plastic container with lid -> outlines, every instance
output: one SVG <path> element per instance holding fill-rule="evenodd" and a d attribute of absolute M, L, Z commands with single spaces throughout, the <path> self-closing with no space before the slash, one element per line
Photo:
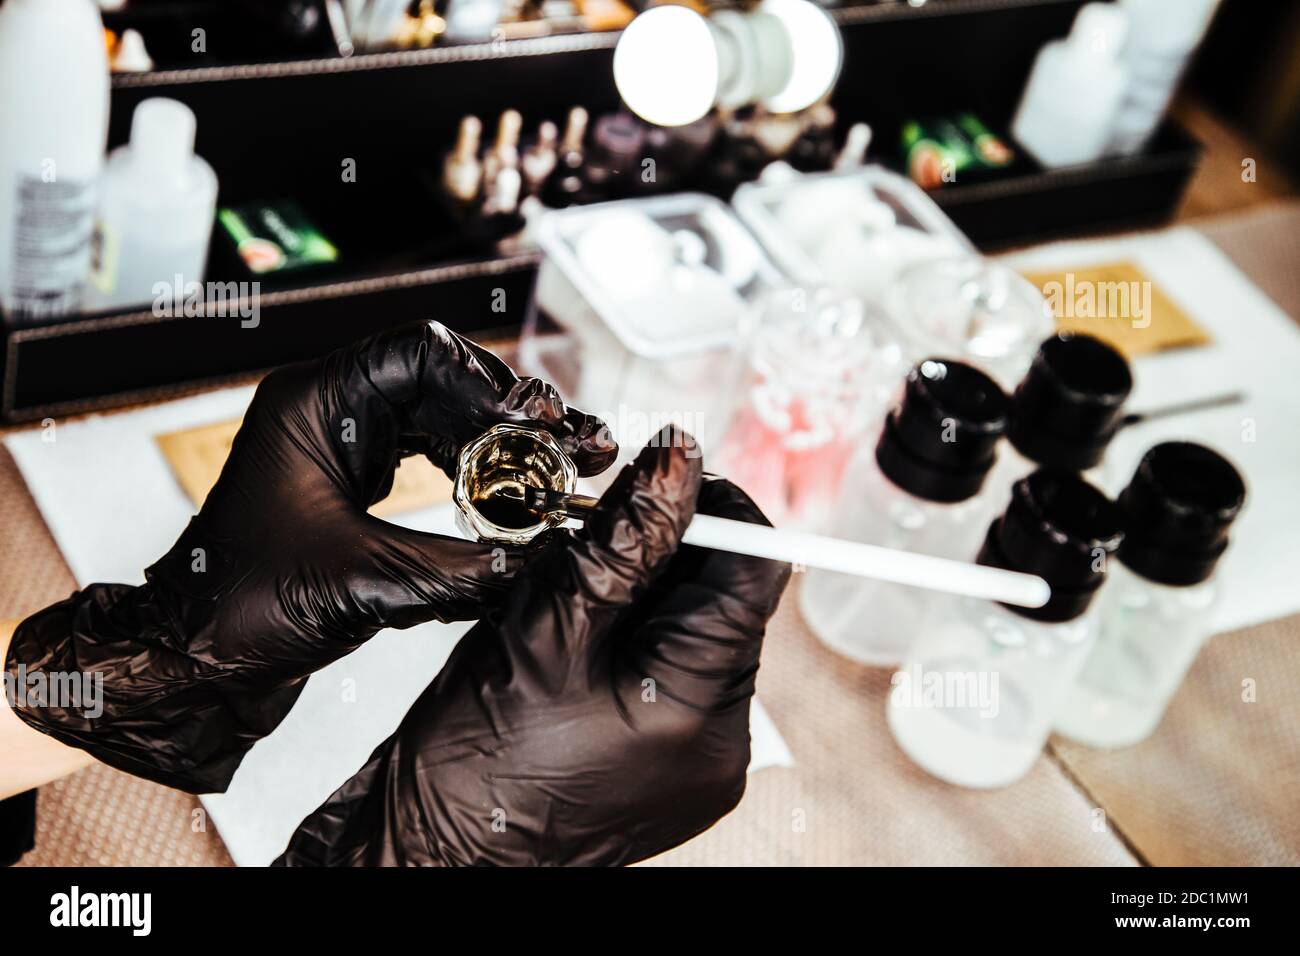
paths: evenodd
<path fill-rule="evenodd" d="M 669 421 L 693 434 L 705 449 L 715 448 L 731 416 L 743 367 L 740 352 L 743 322 L 752 304 L 783 284 L 780 273 L 726 205 L 704 194 L 683 194 L 617 201 L 548 212 L 540 218 L 535 236 L 545 255 L 520 342 L 519 361 L 524 370 L 554 382 L 568 401 L 604 418 L 628 459 Z"/>
<path fill-rule="evenodd" d="M 895 680 L 887 709 L 890 728 L 901 749 L 923 769 L 954 784 L 977 788 L 1001 787 L 1016 781 L 1031 769 L 1050 733 L 1061 704 L 1092 649 L 1097 633 L 1096 598 L 1123 537 L 1120 510 L 1097 489 L 1069 472 L 1041 470 L 1016 483 L 1008 507 L 992 525 L 977 558 L 980 564 L 1037 574 L 1049 582 L 1053 595 L 1045 606 L 1033 610 L 971 599 L 939 603 L 917 626 L 919 636 Z"/>
<path fill-rule="evenodd" d="M 1245 503 L 1246 487 L 1239 473 L 1226 459 L 1206 447 L 1190 442 L 1165 442 L 1148 451 L 1119 500 L 1127 532 L 1111 571 L 1112 579 L 1101 599 L 1100 636 L 1056 722 L 1056 730 L 1079 742 L 1099 747 L 1119 747 L 1138 743 L 1153 732 L 1208 635 L 1218 596 L 1214 571 L 1228 546 L 1230 529 Z"/>
<path fill-rule="evenodd" d="M 856 541 L 951 559 L 968 560 L 976 551 L 992 511 L 1002 504 L 980 494 L 1006 424 L 1008 399 L 993 380 L 974 367 L 943 359 L 928 359 L 909 372 L 902 399 L 885 420 L 877 442 L 851 464 L 835 508 L 835 533 Z M 862 663 L 884 667 L 901 663 L 912 645 L 927 607 L 944 598 L 915 588 L 814 569 L 805 574 L 801 590 L 801 609 L 813 633 L 832 649 Z"/>
<path fill-rule="evenodd" d="M 875 165 L 842 172 L 820 173 L 742 184 L 731 201 L 742 221 L 751 229 L 792 284 L 807 286 L 829 286 L 877 303 L 902 270 L 912 263 L 963 254 L 978 255 L 972 244 L 930 198 L 910 180 Z"/>

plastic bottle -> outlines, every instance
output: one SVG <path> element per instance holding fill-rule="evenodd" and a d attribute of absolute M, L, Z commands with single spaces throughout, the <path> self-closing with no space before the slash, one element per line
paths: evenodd
<path fill-rule="evenodd" d="M 81 308 L 90 264 L 97 183 L 106 146 L 109 99 L 109 71 L 101 18 L 93 0 L 6 0 L 0 7 L 0 178 L 0 299 L 11 325 L 37 325 Z"/>
<path fill-rule="evenodd" d="M 1123 56 L 1128 76 L 1125 95 L 1117 115 L 1109 151 L 1123 156 L 1140 152 L 1150 141 L 1164 115 L 1191 58 L 1202 39 L 1218 7 L 1220 0 L 1121 0 L 1121 9 L 1129 21 Z"/>
<path fill-rule="evenodd" d="M 1122 12 L 1112 4 L 1091 3 L 1081 8 L 1068 38 L 1046 44 L 1036 59 L 1011 127 L 1015 139 L 1046 167 L 1059 167 L 1092 162 L 1103 156 L 1111 142 L 1118 112 L 1128 87 L 1128 76 L 1120 56 L 1127 22 Z"/>
<path fill-rule="evenodd" d="M 195 116 L 186 105 L 171 99 L 153 98 L 142 101 L 133 113 L 130 143 L 112 152 L 103 177 L 100 208 L 100 273 L 96 278 L 89 301 L 96 310 L 124 308 L 150 302 L 158 296 L 156 284 L 167 282 L 170 299 L 186 297 L 186 286 L 203 280 L 216 203 L 217 179 L 209 164 L 194 154 Z"/>
<path fill-rule="evenodd" d="M 1092 648 L 1098 628 L 1093 600 L 1106 577 L 1107 567 L 1122 538 L 1119 509 L 1100 492 L 1074 474 L 1040 470 L 1017 483 L 1005 513 L 992 524 L 978 557 L 978 563 L 1040 574 L 1052 587 L 1053 597 L 1043 608 L 1032 610 L 967 599 L 939 605 L 929 617 L 904 668 L 894 676 L 888 707 L 889 726 L 900 748 L 923 769 L 954 784 L 975 788 L 1003 787 L 1021 778 L 1032 766 L 1048 736 L 1061 703 Z"/>
<path fill-rule="evenodd" d="M 1009 445 L 1000 458 L 996 476 L 989 481 L 993 491 L 1007 487 L 1039 467 L 1082 472 L 1096 469 L 1102 462 L 1107 448 L 1123 423 L 1123 407 L 1134 385 L 1128 361 L 1115 349 L 1094 337 L 1064 331 L 1042 342 L 1026 374 L 1012 396 L 1007 435 Z"/>
<path fill-rule="evenodd" d="M 977 547 L 989 512 L 998 505 L 977 496 L 995 459 L 995 448 L 1006 426 L 1008 400 L 996 383 L 978 369 L 956 362 L 930 358 L 909 372 L 902 401 L 888 416 L 873 453 L 857 458 L 846 477 L 836 514 L 835 533 L 858 541 L 943 557 L 968 559 Z M 926 591 L 823 570 L 810 570 L 800 590 L 803 615 L 816 636 L 835 651 L 866 664 L 888 666 L 900 663 L 910 648 L 927 604 L 940 599 Z"/>
<path fill-rule="evenodd" d="M 1140 742 L 1153 732 L 1209 633 L 1211 614 L 1217 598 L 1213 571 L 1227 548 L 1229 529 L 1245 502 L 1246 490 L 1240 474 L 1229 462 L 1208 448 L 1190 442 L 1168 442 L 1149 450 L 1119 500 L 1127 531 L 1112 572 L 1113 580 L 1100 600 L 1100 637 L 1056 722 L 1056 730 L 1075 740 L 1098 747 L 1121 747 Z"/>

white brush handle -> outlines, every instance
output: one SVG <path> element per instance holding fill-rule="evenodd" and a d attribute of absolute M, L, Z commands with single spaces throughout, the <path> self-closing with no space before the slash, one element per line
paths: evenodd
<path fill-rule="evenodd" d="M 1051 598 L 1048 583 L 1038 576 L 838 539 L 831 537 L 697 514 L 682 539 L 687 544 L 797 564 L 1030 608 L 1042 607 Z"/>

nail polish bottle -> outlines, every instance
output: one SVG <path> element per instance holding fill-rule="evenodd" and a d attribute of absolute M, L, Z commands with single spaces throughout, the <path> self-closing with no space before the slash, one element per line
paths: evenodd
<path fill-rule="evenodd" d="M 588 113 L 583 107 L 573 107 L 569 113 L 556 165 L 544 184 L 539 195 L 545 206 L 552 208 L 565 208 L 577 202 L 585 188 L 585 151 L 584 146 L 588 122 Z"/>
<path fill-rule="evenodd" d="M 959 362 L 930 358 L 912 369 L 907 378 L 901 402 L 887 417 L 873 453 L 855 460 L 842 484 L 835 533 L 857 541 L 932 555 L 966 560 L 977 548 L 989 514 L 989 501 L 978 494 L 995 460 L 996 446 L 1006 426 L 1008 399 L 997 384 L 983 372 Z M 801 609 L 812 631 L 828 646 L 847 657 L 875 666 L 893 666 L 902 661 L 911 647 L 921 613 L 936 596 L 919 589 L 822 570 L 810 570 L 801 588 Z"/>
<path fill-rule="evenodd" d="M 506 169 L 518 169 L 519 161 L 518 143 L 522 125 L 521 113 L 513 109 L 507 109 L 501 115 L 498 122 L 497 136 L 493 145 L 484 156 L 483 165 L 483 177 L 485 190 L 491 191 L 499 174 Z"/>
<path fill-rule="evenodd" d="M 948 782 L 977 789 L 1010 785 L 1030 770 L 1048 737 L 1060 705 L 1092 649 L 1097 631 L 1096 596 L 1105 580 L 1109 561 L 1123 540 L 1118 506 L 1074 473 L 1040 470 L 1016 483 L 1006 512 L 991 525 L 977 559 L 980 564 L 1037 574 L 1049 583 L 1053 596 L 1043 608 L 1029 609 L 970 599 L 941 604 L 916 625 L 921 631 L 904 667 L 894 677 L 888 708 L 889 725 L 899 747 L 924 770 Z"/>
<path fill-rule="evenodd" d="M 544 182 L 554 169 L 558 160 L 558 129 L 552 121 L 544 121 L 539 125 L 537 139 L 521 156 L 521 167 L 525 189 L 528 195 L 536 195 Z"/>
<path fill-rule="evenodd" d="M 481 122 L 476 116 L 466 115 L 460 122 L 455 146 L 445 159 L 443 170 L 443 188 L 458 209 L 465 210 L 473 206 L 480 194 L 483 181 L 483 169 L 478 157 L 482 127 Z"/>
<path fill-rule="evenodd" d="M 1240 474 L 1227 460 L 1206 447 L 1188 442 L 1167 442 L 1148 450 L 1118 501 L 1127 531 L 1111 574 L 1113 579 L 1100 599 L 1100 637 L 1055 723 L 1057 731 L 1079 742 L 1098 747 L 1123 747 L 1140 742 L 1153 732 L 1208 635 L 1217 594 L 1213 572 L 1228 546 L 1230 528 L 1245 502 L 1246 490 Z"/>
<path fill-rule="evenodd" d="M 1039 467 L 1087 473 L 1101 465 L 1108 445 L 1122 426 L 1124 405 L 1134 385 L 1128 362 L 1118 351 L 1095 337 L 1062 331 L 1043 342 L 1036 352 L 1029 369 L 1012 396 L 1007 435 L 1009 445 L 991 487 L 995 490 L 1007 487 Z"/>

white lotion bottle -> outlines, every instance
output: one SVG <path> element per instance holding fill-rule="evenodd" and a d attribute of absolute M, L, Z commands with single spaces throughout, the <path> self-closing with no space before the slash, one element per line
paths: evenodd
<path fill-rule="evenodd" d="M 1149 143 L 1165 113 L 1192 56 L 1199 45 L 1219 5 L 1220 0 L 1119 0 L 1128 22 L 1123 58 L 1128 76 L 1126 91 L 1113 131 L 1110 152 L 1122 155 L 1138 154 Z"/>
<path fill-rule="evenodd" d="M 112 152 L 102 182 L 100 212 L 100 269 L 91 289 L 90 308 L 99 311 L 143 305 L 165 295 L 169 303 L 187 297 L 186 286 L 203 280 L 217 197 L 217 179 L 209 164 L 194 154 L 195 116 L 186 105 L 171 99 L 153 98 L 142 101 L 133 113 L 130 143 Z"/>
<path fill-rule="evenodd" d="M 1246 487 L 1238 471 L 1215 451 L 1192 442 L 1165 442 L 1148 451 L 1118 502 L 1125 516 L 1126 536 L 1110 574 L 1113 579 L 1100 599 L 1100 637 L 1056 721 L 1057 731 L 1083 744 L 1108 748 L 1129 746 L 1146 739 L 1155 729 L 1210 632 L 1218 595 L 1214 572 L 1229 543 L 1230 528 L 1245 503 Z"/>
<path fill-rule="evenodd" d="M 37 325 L 81 309 L 91 260 L 96 193 L 106 145 L 109 104 L 109 71 L 101 17 L 93 0 L 5 0 L 0 7 L 0 300 L 11 325 Z"/>
<path fill-rule="evenodd" d="M 1045 167 L 1054 168 L 1093 162 L 1106 154 L 1111 142 L 1118 113 L 1129 86 L 1128 73 L 1120 57 L 1127 23 L 1122 10 L 1111 4 L 1090 3 L 1080 10 L 1069 37 L 1045 45 L 1036 59 L 1011 126 L 1013 137 Z"/>

